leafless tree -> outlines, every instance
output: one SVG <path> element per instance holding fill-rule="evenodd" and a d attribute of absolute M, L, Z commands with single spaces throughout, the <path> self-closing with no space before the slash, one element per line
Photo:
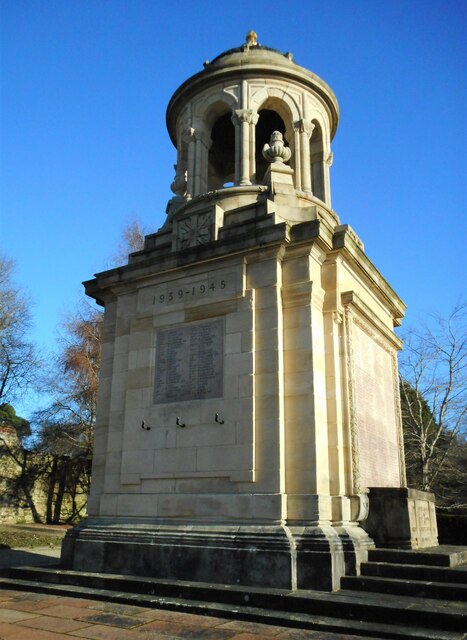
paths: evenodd
<path fill-rule="evenodd" d="M 84 301 L 80 307 L 63 322 L 58 354 L 51 362 L 47 372 L 42 374 L 42 386 L 51 400 L 48 406 L 35 414 L 32 421 L 33 433 L 27 442 L 19 441 L 14 448 L 0 441 L 0 454 L 12 461 L 20 471 L 11 483 L 11 494 L 21 497 L 21 507 L 25 504 L 30 508 L 36 521 L 41 518 L 32 499 L 34 484 L 40 479 L 47 490 L 45 522 L 56 523 L 62 519 L 64 499 L 72 506 L 67 519 L 78 518 L 85 502 L 83 498 L 89 489 L 91 459 L 99 377 L 103 313 Z M 0 261 L 0 387 L 5 397 L 0 392 L 0 406 L 10 400 L 31 380 L 36 360 L 33 346 L 26 341 L 26 330 L 30 327 L 27 301 L 20 291 L 13 287 L 11 279 L 13 264 L 6 260 Z M 125 225 L 118 249 L 112 259 L 113 265 L 121 265 L 127 262 L 128 254 L 143 248 L 145 230 L 136 218 Z M 16 369 L 10 364 L 18 362 Z"/>
<path fill-rule="evenodd" d="M 60 344 L 60 350 L 43 384 L 47 386 L 52 400 L 49 406 L 35 414 L 34 419 L 44 447 L 49 450 L 56 449 L 57 454 L 65 456 L 68 442 L 70 448 L 80 448 L 89 452 L 92 447 L 92 435 L 95 418 L 100 364 L 102 316 L 101 312 L 84 302 L 76 312 L 69 315 L 62 325 Z"/>
<path fill-rule="evenodd" d="M 466 316 L 467 304 L 457 305 L 448 319 L 435 318 L 432 327 L 409 331 L 404 338 L 405 345 L 400 364 L 401 378 L 400 389 L 406 451 L 406 459 L 409 482 L 422 490 L 431 491 L 439 484 L 441 476 L 451 468 L 466 432 L 467 402 L 467 382 L 466 369 L 467 361 Z"/>
<path fill-rule="evenodd" d="M 116 250 L 110 257 L 110 266 L 120 266 L 128 263 L 128 254 L 142 250 L 144 245 L 144 239 L 148 231 L 137 217 L 127 220 L 121 232 L 121 238 Z"/>
<path fill-rule="evenodd" d="M 28 338 L 28 334 L 31 325 L 28 301 L 25 295 L 13 284 L 14 262 L 0 255 L 0 404 L 5 403 L 13 404 L 24 391 L 33 384 L 39 363 L 38 355 L 34 346 Z"/>
<path fill-rule="evenodd" d="M 76 519 L 86 500 L 78 497 L 87 494 L 90 477 L 90 462 L 92 451 L 100 362 L 102 314 L 84 302 L 80 309 L 68 317 L 63 324 L 59 352 L 44 383 L 49 390 L 51 401 L 47 407 L 37 412 L 33 417 L 34 433 L 32 447 L 47 458 L 48 466 L 44 477 L 47 487 L 46 512 L 46 523 L 58 523 L 62 517 L 62 505 L 67 494 L 72 507 L 69 519 Z"/>

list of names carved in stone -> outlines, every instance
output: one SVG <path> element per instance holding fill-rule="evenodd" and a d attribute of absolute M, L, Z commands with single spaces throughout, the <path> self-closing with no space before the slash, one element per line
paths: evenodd
<path fill-rule="evenodd" d="M 157 334 L 156 347 L 156 368 L 154 398 L 155 404 L 218 397 L 223 396 L 223 355 L 224 325 L 223 318 L 194 324 L 159 330 Z"/>
<path fill-rule="evenodd" d="M 360 478 L 363 487 L 374 486 L 380 487 L 398 486 L 399 480 L 397 430 L 391 360 L 389 354 L 358 327 L 354 327 L 355 377 L 360 468 Z"/>

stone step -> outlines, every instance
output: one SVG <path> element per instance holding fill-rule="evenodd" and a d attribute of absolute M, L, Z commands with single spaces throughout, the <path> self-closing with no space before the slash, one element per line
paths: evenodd
<path fill-rule="evenodd" d="M 232 617 L 311 629 L 342 630 L 366 637 L 397 638 L 463 638 L 459 631 L 467 629 L 467 606 L 462 603 L 441 602 L 433 599 L 416 600 L 417 598 L 353 591 L 342 591 L 335 593 L 312 591 L 292 591 L 225 585 L 217 585 L 104 574 L 97 574 L 47 568 L 13 568 L 1 572 L 0 587 L 88 597 L 134 604 Z"/>
<path fill-rule="evenodd" d="M 300 629 L 306 629 L 355 635 L 364 638 L 380 638 L 390 640 L 463 640 L 464 635 L 461 631 L 423 628 L 398 624 L 389 624 L 382 622 L 368 622 L 364 620 L 345 619 L 321 615 L 289 612 L 244 605 L 240 606 L 226 603 L 210 602 L 162 597 L 144 594 L 130 593 L 86 587 L 78 587 L 71 585 L 50 584 L 16 579 L 0 578 L 0 588 L 12 588 L 16 590 L 37 591 L 53 595 L 70 596 L 137 606 L 152 607 L 175 611 L 179 613 L 192 613 L 267 624 Z"/>
<path fill-rule="evenodd" d="M 431 566 L 454 567 L 467 563 L 467 547 L 457 547 L 445 545 L 439 546 L 421 550 L 380 549 L 369 550 L 368 555 L 368 561 L 377 562 Z"/>
<path fill-rule="evenodd" d="M 437 582 L 467 585 L 467 565 L 462 565 L 456 568 L 405 564 L 401 564 L 378 562 L 367 562 L 361 564 L 361 575 L 366 576 L 374 576 L 410 580 L 419 580 L 429 582 Z"/>
<path fill-rule="evenodd" d="M 460 601 L 467 601 L 467 584 L 456 584 L 441 582 L 431 582 L 411 580 L 407 580 L 365 575 L 366 576 L 349 576 L 341 578 L 341 587 L 346 589 L 375 592 L 389 594 L 399 594 L 405 596 L 420 598 L 432 598 L 441 600 Z"/>

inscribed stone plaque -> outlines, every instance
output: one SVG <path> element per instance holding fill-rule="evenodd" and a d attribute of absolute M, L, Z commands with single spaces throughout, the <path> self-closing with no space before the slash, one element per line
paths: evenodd
<path fill-rule="evenodd" d="M 223 358 L 224 324 L 223 318 L 199 323 L 160 330 L 157 332 L 156 347 L 156 367 L 154 400 L 155 404 L 219 397 L 223 395 Z"/>
<path fill-rule="evenodd" d="M 358 326 L 354 326 L 355 383 L 361 484 L 366 487 L 400 487 L 398 436 L 397 435 L 397 426 L 391 355 L 371 338 Z"/>

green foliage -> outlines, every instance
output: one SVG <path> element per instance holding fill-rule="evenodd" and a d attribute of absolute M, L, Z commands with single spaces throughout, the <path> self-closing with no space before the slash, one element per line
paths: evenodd
<path fill-rule="evenodd" d="M 52 548 L 60 546 L 66 529 L 62 531 L 58 530 L 49 531 L 46 529 L 38 528 L 32 525 L 19 526 L 15 525 L 0 525 L 0 548 L 31 548 L 47 546 Z"/>
<path fill-rule="evenodd" d="M 0 404 L 0 424 L 4 424 L 13 427 L 17 431 L 18 437 L 22 438 L 31 435 L 30 423 L 25 419 L 21 417 L 16 415 L 16 412 L 12 405 L 5 403 Z"/>

